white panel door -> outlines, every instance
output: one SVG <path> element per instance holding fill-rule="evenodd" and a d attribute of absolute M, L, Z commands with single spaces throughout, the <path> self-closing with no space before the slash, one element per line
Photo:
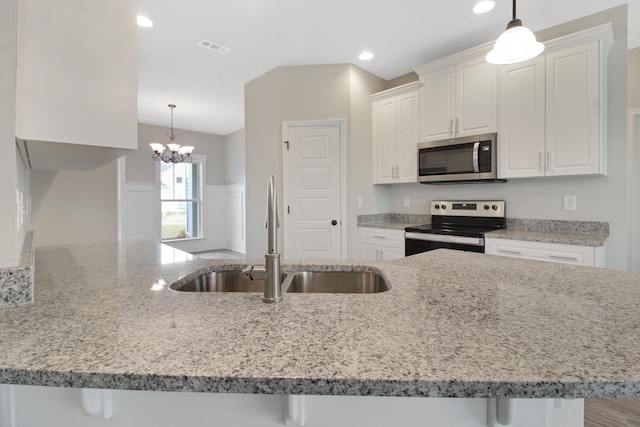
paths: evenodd
<path fill-rule="evenodd" d="M 339 125 L 319 125 L 317 126 L 289 126 L 287 130 L 288 148 L 285 158 L 287 163 L 285 176 L 287 192 L 286 200 L 288 204 L 285 208 L 285 244 L 284 251 L 286 259 L 341 259 L 341 191 L 340 134 L 341 130 Z"/>
<path fill-rule="evenodd" d="M 497 66 L 486 62 L 484 56 L 457 65 L 456 86 L 456 117 L 454 123 L 454 132 L 456 137 L 496 132 L 497 128 Z"/>
<path fill-rule="evenodd" d="M 431 73 L 419 79 L 424 84 L 423 93 L 423 99 L 420 111 L 422 127 L 421 140 L 432 140 L 447 139 L 453 136 L 453 129 L 455 113 L 455 67 L 451 67 L 443 70 Z"/>
<path fill-rule="evenodd" d="M 545 175 L 545 59 L 543 55 L 523 63 L 500 66 L 500 123 L 498 147 L 498 156 L 499 178 L 532 177 Z"/>
<path fill-rule="evenodd" d="M 546 106 L 546 119 L 547 175 L 576 175 L 600 173 L 599 143 L 600 127 L 600 105 L 599 46 L 597 41 L 583 45 L 548 53 L 546 57 L 546 77 L 547 81 Z"/>

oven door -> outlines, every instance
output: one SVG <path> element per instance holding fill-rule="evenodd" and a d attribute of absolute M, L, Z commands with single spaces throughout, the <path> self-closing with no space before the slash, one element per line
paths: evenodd
<path fill-rule="evenodd" d="M 405 256 L 413 255 L 441 248 L 467 251 L 484 253 L 484 238 L 455 236 L 425 233 L 419 233 L 407 232 L 405 235 Z"/>

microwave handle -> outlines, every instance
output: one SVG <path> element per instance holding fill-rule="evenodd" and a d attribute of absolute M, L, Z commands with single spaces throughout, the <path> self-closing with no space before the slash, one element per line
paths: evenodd
<path fill-rule="evenodd" d="M 473 165 L 474 171 L 475 173 L 479 173 L 479 147 L 480 143 L 479 142 L 475 142 L 473 148 Z"/>

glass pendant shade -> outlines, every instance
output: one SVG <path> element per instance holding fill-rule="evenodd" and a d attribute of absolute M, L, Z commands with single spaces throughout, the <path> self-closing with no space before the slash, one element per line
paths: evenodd
<path fill-rule="evenodd" d="M 486 61 L 493 64 L 511 64 L 525 61 L 535 57 L 544 51 L 544 44 L 537 41 L 534 34 L 527 28 L 523 26 L 521 21 L 516 18 L 516 0 L 513 0 L 512 7 L 512 19 L 508 24 L 506 29 L 496 41 L 492 51 L 487 54 L 485 58 Z"/>
<path fill-rule="evenodd" d="M 525 61 L 538 55 L 544 51 L 544 44 L 537 41 L 534 34 L 528 29 L 520 24 L 509 28 L 499 36 L 495 44 L 493 50 L 488 53 L 485 58 L 487 62 L 495 64 L 510 64 Z"/>

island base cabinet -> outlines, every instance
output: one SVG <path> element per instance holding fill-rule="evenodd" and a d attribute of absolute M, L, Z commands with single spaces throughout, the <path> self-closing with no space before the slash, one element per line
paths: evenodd
<path fill-rule="evenodd" d="M 287 411 L 287 397 L 279 395 L 229 394 L 112 390 L 112 415 L 109 419 L 91 417 L 82 409 L 80 389 L 31 386 L 3 385 L 0 389 L 0 426 L 5 427 L 31 427 L 49 425 L 72 427 L 112 426 L 117 427 L 152 426 L 156 427 L 195 426 L 215 426 L 272 427 L 288 425 L 302 425 L 310 427 L 353 427 L 421 426 L 492 427 L 501 425 L 487 420 L 488 404 L 491 400 L 479 398 L 368 397 L 356 396 L 302 396 L 294 400 L 300 406 L 297 411 Z M 514 399 L 511 427 L 583 427 L 583 400 L 533 399 Z M 287 419 L 293 413 L 297 413 L 296 420 Z"/>

